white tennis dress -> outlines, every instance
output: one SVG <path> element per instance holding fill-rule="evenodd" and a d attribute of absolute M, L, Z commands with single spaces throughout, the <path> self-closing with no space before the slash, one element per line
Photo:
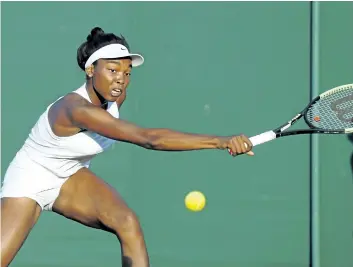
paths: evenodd
<path fill-rule="evenodd" d="M 46 111 L 42 114 L 33 128 L 21 149 L 19 150 L 7 169 L 1 190 L 1 197 L 27 197 L 33 199 L 45 210 L 51 210 L 53 204 L 59 193 L 61 187 L 69 177 L 83 167 L 89 167 L 91 159 L 98 154 L 106 150 L 116 141 L 105 137 L 93 132 L 87 131 L 81 132 L 69 137 L 59 137 L 54 134 L 49 123 L 48 116 L 48 110 L 55 102 L 47 107 Z M 114 117 L 119 118 L 119 112 L 117 104 L 109 101 L 107 111 Z M 86 89 L 86 83 L 73 92 L 74 92 L 91 102 Z"/>

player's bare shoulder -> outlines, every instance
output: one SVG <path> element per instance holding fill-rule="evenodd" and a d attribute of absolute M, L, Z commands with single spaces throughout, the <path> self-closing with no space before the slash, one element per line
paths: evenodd
<path fill-rule="evenodd" d="M 92 104 L 84 98 L 78 94 L 74 93 L 69 93 L 54 103 L 48 112 L 48 116 L 49 122 L 54 133 L 59 136 L 69 136 L 78 132 L 80 129 L 74 122 L 72 119 L 72 114 L 78 109 L 88 106 Z"/>
<path fill-rule="evenodd" d="M 93 104 L 80 95 L 72 92 L 73 93 L 69 93 L 62 98 L 64 106 L 69 109 L 76 108 L 84 106 L 90 106 Z"/>

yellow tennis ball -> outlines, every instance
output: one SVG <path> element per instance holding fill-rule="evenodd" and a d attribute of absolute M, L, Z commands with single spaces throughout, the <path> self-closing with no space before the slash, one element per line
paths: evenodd
<path fill-rule="evenodd" d="M 185 198 L 185 205 L 189 210 L 197 212 L 202 210 L 205 207 L 206 203 L 206 199 L 203 193 L 202 193 L 198 191 L 193 191 L 189 193 L 188 193 Z"/>

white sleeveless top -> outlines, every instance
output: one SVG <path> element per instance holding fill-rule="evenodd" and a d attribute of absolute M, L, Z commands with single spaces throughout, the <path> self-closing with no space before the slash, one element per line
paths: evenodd
<path fill-rule="evenodd" d="M 108 149 L 116 141 L 105 137 L 90 131 L 84 131 L 68 137 L 59 137 L 54 134 L 49 123 L 48 116 L 48 109 L 56 102 L 53 102 L 40 117 L 35 125 L 32 129 L 27 139 L 19 152 L 25 152 L 29 158 L 55 174 L 59 177 L 66 178 L 78 171 L 78 170 L 84 166 L 88 167 L 91 159 L 96 155 Z M 108 102 L 108 106 L 107 110 L 114 118 L 119 118 L 119 111 L 116 102 Z M 91 102 L 84 83 L 84 85 L 73 92 L 78 94 L 90 102 Z"/>

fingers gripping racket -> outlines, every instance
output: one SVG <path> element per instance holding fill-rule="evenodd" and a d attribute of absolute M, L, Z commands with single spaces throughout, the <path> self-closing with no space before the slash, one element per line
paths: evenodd
<path fill-rule="evenodd" d="M 353 84 L 345 84 L 326 91 L 315 98 L 299 113 L 286 123 L 277 128 L 249 138 L 253 145 L 256 146 L 270 141 L 280 137 L 304 134 L 347 134 L 353 132 Z M 310 127 L 307 129 L 287 130 L 300 119 L 304 118 L 305 122 Z"/>

